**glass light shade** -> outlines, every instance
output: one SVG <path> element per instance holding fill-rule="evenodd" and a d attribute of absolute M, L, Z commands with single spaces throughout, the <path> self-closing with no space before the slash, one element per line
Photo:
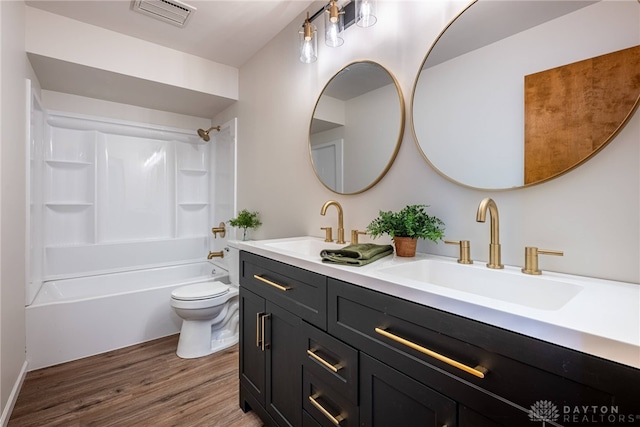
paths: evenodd
<path fill-rule="evenodd" d="M 373 25 L 377 22 L 376 13 L 376 0 L 355 0 L 356 18 L 356 24 L 361 27 L 369 27 Z"/>
<path fill-rule="evenodd" d="M 317 45 L 317 29 L 314 25 L 310 23 L 306 23 L 302 31 L 300 31 L 300 61 L 304 63 L 311 63 L 317 61 L 317 54 L 318 50 Z"/>
<path fill-rule="evenodd" d="M 341 35 L 344 28 L 344 23 L 343 14 L 339 13 L 334 13 L 333 16 L 330 12 L 331 5 L 328 7 L 324 14 L 325 16 L 324 22 L 325 24 L 325 45 L 332 47 L 337 47 L 341 46 L 345 42 Z"/>

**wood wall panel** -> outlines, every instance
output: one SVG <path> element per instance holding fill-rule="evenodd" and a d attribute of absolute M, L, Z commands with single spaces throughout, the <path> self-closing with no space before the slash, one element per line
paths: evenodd
<path fill-rule="evenodd" d="M 525 184 L 531 184 L 565 172 L 588 158 L 608 143 L 624 124 L 637 105 L 640 95 L 640 45 L 630 48 L 525 76 Z"/>

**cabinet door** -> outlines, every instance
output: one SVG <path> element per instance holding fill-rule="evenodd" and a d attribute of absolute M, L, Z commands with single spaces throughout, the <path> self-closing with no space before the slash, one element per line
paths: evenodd
<path fill-rule="evenodd" d="M 239 299 L 240 305 L 240 321 L 239 360 L 240 382 L 244 389 L 253 395 L 253 396 L 263 407 L 265 403 L 265 385 L 266 375 L 265 354 L 262 349 L 261 322 L 265 314 L 266 304 L 265 300 L 261 297 L 241 287 Z"/>
<path fill-rule="evenodd" d="M 267 368 L 266 407 L 267 411 L 281 427 L 290 426 L 300 426 L 302 417 L 302 382 L 301 373 L 302 369 L 303 337 L 301 329 L 302 323 L 301 319 L 275 304 L 267 301 L 266 306 L 267 313 L 265 331 L 266 362 Z"/>
<path fill-rule="evenodd" d="M 360 394 L 361 398 L 360 419 L 360 426 L 383 427 L 395 426 L 410 427 L 440 427 L 445 426 L 452 427 L 457 426 L 456 411 L 456 403 L 423 384 L 418 382 L 396 370 L 360 352 Z"/>
<path fill-rule="evenodd" d="M 470 409 L 463 405 L 459 405 L 459 427 L 509 427 L 513 426 L 512 422 L 508 421 L 504 424 L 496 422 Z"/>

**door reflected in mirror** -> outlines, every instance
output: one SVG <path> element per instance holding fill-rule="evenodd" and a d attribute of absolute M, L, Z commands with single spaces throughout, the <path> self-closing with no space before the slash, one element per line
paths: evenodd
<path fill-rule="evenodd" d="M 416 141 L 424 157 L 440 174 L 457 183 L 474 188 L 493 189 L 515 188 L 543 182 L 566 173 L 592 157 L 616 136 L 636 110 L 640 96 L 640 64 L 637 47 L 621 64 L 607 65 L 608 71 L 592 71 L 598 68 L 589 64 L 589 77 L 579 71 L 571 77 L 565 68 L 574 63 L 595 63 L 615 52 L 638 46 L 640 29 L 640 4 L 635 1 L 504 1 L 478 0 L 461 13 L 441 34 L 427 55 L 415 82 L 412 100 L 413 130 Z M 574 149 L 559 149 L 576 141 L 590 147 L 561 167 L 525 181 L 524 166 L 527 160 L 524 140 L 537 140 L 538 157 L 552 161 Z M 551 69 L 561 79 L 547 88 L 525 90 L 525 78 Z M 553 127 L 548 122 L 551 118 L 556 122 Z"/>
<path fill-rule="evenodd" d="M 360 193 L 374 186 L 386 173 L 396 157 L 403 135 L 405 115 L 403 97 L 396 79 L 382 65 L 369 61 L 350 63 L 329 80 L 317 101 L 310 124 L 309 145 L 312 164 L 316 175 L 325 186 L 336 193 L 345 194 L 353 194 Z"/>

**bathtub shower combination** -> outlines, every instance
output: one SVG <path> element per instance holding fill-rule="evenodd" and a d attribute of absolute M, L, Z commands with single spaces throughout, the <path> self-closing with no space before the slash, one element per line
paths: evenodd
<path fill-rule="evenodd" d="M 28 361 L 30 370 L 36 369 L 85 357 L 180 332 L 182 321 L 170 306 L 171 292 L 182 286 L 215 281 L 230 283 L 227 271 L 208 262 L 201 262 L 174 266 L 46 282 L 32 304 L 26 308 Z"/>
<path fill-rule="evenodd" d="M 30 226 L 31 234 L 30 279 L 26 291 L 26 318 L 28 371 L 179 333 L 183 322 L 172 306 L 171 292 L 184 286 L 212 282 L 230 283 L 226 259 L 205 260 L 209 250 L 219 251 L 227 246 L 227 239 L 214 239 L 210 232 L 211 225 L 233 217 L 235 210 L 235 120 L 226 123 L 210 142 L 202 141 L 195 131 L 46 111 L 35 102 L 32 107 L 30 181 Z M 234 340 L 225 336 L 225 344 Z"/>

